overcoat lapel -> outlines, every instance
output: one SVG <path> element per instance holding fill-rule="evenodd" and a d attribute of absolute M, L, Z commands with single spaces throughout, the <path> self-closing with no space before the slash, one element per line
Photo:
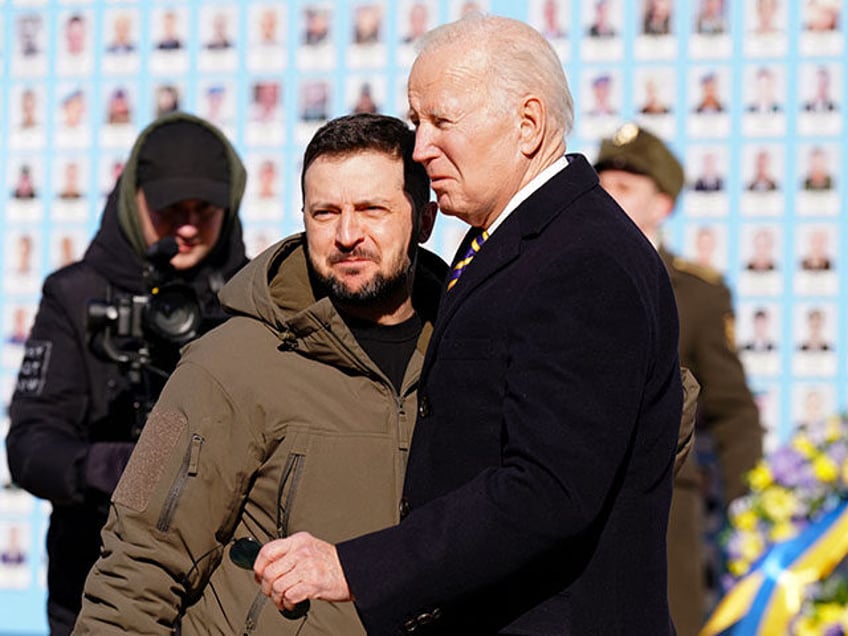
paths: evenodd
<path fill-rule="evenodd" d="M 576 198 L 599 183 L 597 175 L 582 155 L 569 155 L 569 166 L 553 177 L 519 206 L 490 237 L 462 275 L 453 289 L 443 293 L 436 323 L 423 370 L 422 379 L 428 371 L 433 353 L 436 349 L 444 331 L 459 307 L 471 296 L 474 290 L 520 256 L 524 241 L 537 235 Z M 469 243 L 467 234 L 456 254 L 464 254 Z"/>

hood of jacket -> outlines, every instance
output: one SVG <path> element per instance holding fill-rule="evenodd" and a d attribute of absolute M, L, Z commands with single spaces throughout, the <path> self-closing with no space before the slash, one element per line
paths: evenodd
<path fill-rule="evenodd" d="M 101 225 L 82 259 L 117 287 L 133 293 L 146 293 L 143 275 L 147 245 L 142 233 L 136 196 L 136 173 L 140 149 L 149 133 L 162 125 L 178 120 L 192 121 L 210 130 L 222 141 L 228 153 L 231 177 L 230 200 L 218 242 L 202 262 L 190 270 L 178 272 L 179 278 L 188 282 L 200 281 L 205 285 L 212 272 L 219 272 L 226 281 L 247 262 L 240 219 L 238 214 L 247 179 L 246 171 L 233 146 L 219 130 L 204 120 L 185 113 L 174 113 L 159 119 L 145 129 L 135 142 L 121 175 L 107 200 L 101 219 Z"/>
<path fill-rule="evenodd" d="M 219 294 L 220 301 L 228 313 L 253 317 L 265 323 L 284 343 L 293 337 L 301 342 L 311 334 L 319 330 L 348 331 L 342 319 L 326 295 L 319 295 L 310 279 L 305 246 L 305 235 L 301 233 L 286 238 L 265 250 L 234 276 Z M 434 323 L 440 294 L 448 268 L 446 263 L 435 254 L 419 246 L 417 253 L 416 270 L 412 297 L 413 305 L 428 333 Z"/>

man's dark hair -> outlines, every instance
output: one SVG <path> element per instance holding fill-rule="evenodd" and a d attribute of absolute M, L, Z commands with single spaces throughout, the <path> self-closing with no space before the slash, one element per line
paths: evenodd
<path fill-rule="evenodd" d="M 412 158 L 415 142 L 415 134 L 402 120 L 389 116 L 363 113 L 344 116 L 331 120 L 319 128 L 305 150 L 301 179 L 301 188 L 304 193 L 304 179 L 307 169 L 318 157 L 326 155 L 341 156 L 362 151 L 377 151 L 403 160 L 404 168 L 404 191 L 410 196 L 417 219 L 430 197 L 430 184 L 425 169 Z"/>

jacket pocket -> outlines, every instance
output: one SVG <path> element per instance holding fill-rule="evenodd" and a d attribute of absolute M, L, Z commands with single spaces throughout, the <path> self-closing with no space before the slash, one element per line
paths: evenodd
<path fill-rule="evenodd" d="M 203 437 L 196 433 L 192 436 L 178 473 L 172 484 L 157 523 L 157 530 L 164 532 L 168 530 L 175 514 L 179 500 L 185 488 L 188 478 L 197 474 L 200 452 L 204 441 Z"/>
<path fill-rule="evenodd" d="M 303 453 L 291 452 L 288 457 L 283 469 L 279 485 L 277 500 L 277 537 L 282 538 L 288 535 L 288 527 L 291 516 L 292 507 L 304 466 L 305 457 Z"/>

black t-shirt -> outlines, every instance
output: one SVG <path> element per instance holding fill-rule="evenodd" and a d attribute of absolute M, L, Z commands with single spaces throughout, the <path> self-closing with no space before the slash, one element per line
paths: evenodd
<path fill-rule="evenodd" d="M 396 325 L 383 325 L 346 318 L 346 322 L 357 341 L 369 356 L 385 374 L 390 380 L 398 393 L 400 393 L 405 372 L 416 346 L 422 327 L 422 322 L 416 313 L 408 320 Z"/>

